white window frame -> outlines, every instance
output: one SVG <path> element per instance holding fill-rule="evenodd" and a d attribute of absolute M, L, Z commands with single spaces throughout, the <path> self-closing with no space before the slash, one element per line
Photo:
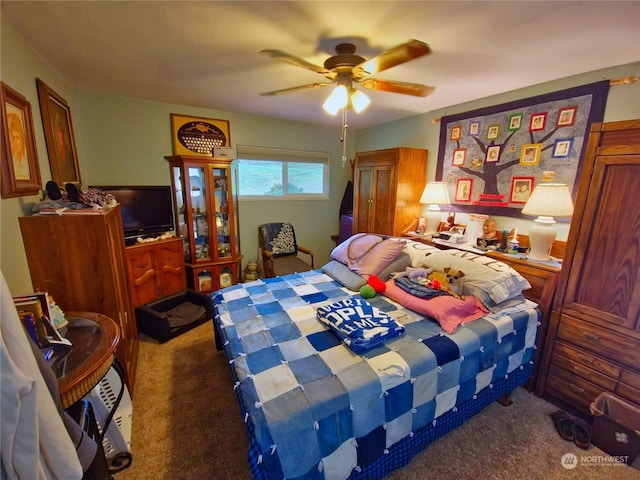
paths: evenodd
<path fill-rule="evenodd" d="M 250 161 L 252 160 L 281 162 L 283 170 L 283 195 L 243 195 L 238 191 L 239 200 L 254 200 L 261 201 L 270 200 L 274 201 L 291 200 L 329 200 L 330 172 L 330 152 L 323 152 L 309 151 L 238 145 L 236 149 L 238 160 Z M 290 163 L 318 163 L 323 165 L 323 193 L 300 193 L 290 194 L 286 193 L 288 165 Z"/>

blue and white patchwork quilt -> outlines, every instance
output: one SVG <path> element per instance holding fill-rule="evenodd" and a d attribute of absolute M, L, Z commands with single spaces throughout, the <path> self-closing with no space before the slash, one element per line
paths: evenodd
<path fill-rule="evenodd" d="M 253 475 L 258 469 L 266 479 L 346 479 L 370 465 L 421 430 L 445 419 L 458 408 L 464 408 L 497 384 L 519 373 L 532 362 L 539 322 L 539 310 L 528 308 L 508 315 L 485 317 L 463 325 L 453 334 L 446 334 L 436 321 L 407 309 L 380 294 L 367 302 L 403 327 L 405 334 L 387 340 L 360 354 L 356 353 L 317 318 L 318 310 L 334 303 L 360 297 L 318 270 L 231 286 L 213 294 L 215 318 L 236 382 L 235 386 L 251 439 L 254 459 L 258 467 L 251 466 Z M 475 414 L 482 408 L 471 407 Z"/>

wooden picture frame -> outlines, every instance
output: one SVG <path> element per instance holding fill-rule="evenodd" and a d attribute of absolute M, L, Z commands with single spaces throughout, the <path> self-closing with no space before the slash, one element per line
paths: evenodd
<path fill-rule="evenodd" d="M 469 178 L 459 178 L 456 183 L 455 197 L 455 201 L 460 202 L 471 202 L 472 193 L 473 179 Z"/>
<path fill-rule="evenodd" d="M 558 111 L 557 126 L 562 127 L 573 126 L 576 118 L 577 106 L 570 106 L 572 107 L 560 108 Z"/>
<path fill-rule="evenodd" d="M 213 148 L 226 147 L 231 147 L 230 140 L 229 121 L 209 118 L 189 116 L 178 114 L 170 114 L 171 124 L 173 151 L 174 155 L 187 155 L 207 157 L 213 157 L 212 152 Z"/>
<path fill-rule="evenodd" d="M 542 144 L 526 144 L 522 146 L 521 151 L 519 162 L 520 165 L 531 165 L 531 166 L 539 164 L 540 156 L 542 148 Z"/>
<path fill-rule="evenodd" d="M 38 194 L 42 189 L 42 185 L 34 133 L 31 105 L 26 98 L 4 83 L 0 82 L 2 146 L 0 153 L 1 157 L 1 198 L 10 198 Z"/>
<path fill-rule="evenodd" d="M 39 102 L 52 177 L 52 180 L 60 186 L 70 183 L 79 186 L 81 182 L 81 178 L 70 109 L 67 102 L 40 79 L 36 78 Z"/>
<path fill-rule="evenodd" d="M 472 136 L 477 136 L 479 133 L 480 126 L 480 122 L 476 122 L 471 122 L 469 126 L 469 134 Z"/>
<path fill-rule="evenodd" d="M 513 177 L 512 179 L 510 195 L 509 202 L 517 204 L 525 204 L 529 198 L 533 190 L 535 178 L 533 177 Z"/>

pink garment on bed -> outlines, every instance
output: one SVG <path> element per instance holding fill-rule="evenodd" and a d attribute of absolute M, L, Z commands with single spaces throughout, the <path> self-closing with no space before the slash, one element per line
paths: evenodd
<path fill-rule="evenodd" d="M 479 319 L 489 312 L 475 296 L 468 295 L 463 299 L 459 299 L 452 296 L 440 296 L 429 299 L 424 299 L 414 296 L 395 285 L 394 279 L 386 281 L 386 288 L 384 295 L 411 310 L 435 318 L 446 333 L 453 334 L 460 324 L 467 323 Z"/>

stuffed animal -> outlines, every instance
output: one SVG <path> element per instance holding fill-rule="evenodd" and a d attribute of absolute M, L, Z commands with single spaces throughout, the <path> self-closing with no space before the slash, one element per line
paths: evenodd
<path fill-rule="evenodd" d="M 367 281 L 368 285 L 372 287 L 376 293 L 383 293 L 386 289 L 386 285 L 380 278 L 375 275 L 370 275 Z"/>
<path fill-rule="evenodd" d="M 251 261 L 249 262 L 248 262 L 245 268 L 244 275 L 244 282 L 256 280 L 258 279 L 257 263 L 255 261 Z"/>

